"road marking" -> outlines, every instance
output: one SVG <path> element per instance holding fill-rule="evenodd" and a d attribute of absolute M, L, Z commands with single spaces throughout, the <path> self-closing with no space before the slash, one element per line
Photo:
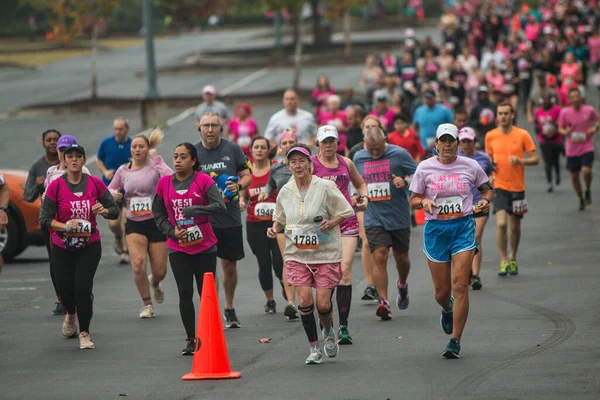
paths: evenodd
<path fill-rule="evenodd" d="M 49 278 L 27 278 L 23 279 L 0 279 L 0 283 L 13 283 L 32 282 L 46 282 L 52 280 Z"/>
<path fill-rule="evenodd" d="M 35 287 L 15 287 L 13 288 L 0 288 L 0 291 L 34 291 L 38 289 Z"/>
<path fill-rule="evenodd" d="M 219 92 L 221 96 L 227 96 L 243 87 L 267 74 L 270 69 L 265 67 L 247 76 L 227 87 Z M 168 128 L 184 120 L 194 113 L 194 112 L 197 107 L 190 107 L 174 117 L 173 117 L 166 121 L 165 127 Z M 87 159 L 86 166 L 93 166 L 97 160 L 97 156 L 95 155 Z M 153 128 L 149 128 L 137 134 L 149 135 L 153 129 Z"/>

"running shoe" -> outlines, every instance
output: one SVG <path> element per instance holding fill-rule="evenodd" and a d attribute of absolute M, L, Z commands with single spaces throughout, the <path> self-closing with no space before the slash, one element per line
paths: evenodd
<path fill-rule="evenodd" d="M 585 190 L 585 201 L 586 205 L 590 205 L 592 204 L 591 191 L 592 190 L 589 189 Z"/>
<path fill-rule="evenodd" d="M 555 182 L 556 186 L 560 186 L 561 182 L 561 177 L 558 172 L 556 175 Z"/>
<path fill-rule="evenodd" d="M 512 259 L 514 260 L 510 260 L 509 264 L 509 268 L 508 271 L 511 276 L 518 275 L 518 268 L 516 260 Z"/>
<path fill-rule="evenodd" d="M 152 304 L 151 304 L 144 306 L 141 310 L 139 316 L 140 319 L 145 319 L 154 318 L 155 316 L 155 314 L 154 309 Z"/>
<path fill-rule="evenodd" d="M 440 324 L 443 331 L 447 334 L 452 334 L 453 326 L 453 313 L 454 299 L 452 296 L 450 299 L 452 306 L 452 310 L 448 311 L 445 311 L 442 307 L 442 310 L 440 320 Z"/>
<path fill-rule="evenodd" d="M 113 243 L 113 248 L 116 254 L 119 255 L 123 254 L 124 250 L 123 237 L 118 237 L 120 238 L 115 237 Z"/>
<path fill-rule="evenodd" d="M 482 287 L 482 285 L 480 277 L 476 275 L 473 275 L 471 284 L 472 290 L 480 290 Z"/>
<path fill-rule="evenodd" d="M 501 263 L 500 267 L 500 271 L 498 272 L 498 276 L 507 276 L 510 265 L 508 262 L 504 262 L 506 263 Z"/>
<path fill-rule="evenodd" d="M 181 354 L 185 356 L 190 356 L 194 354 L 195 348 L 195 339 L 191 338 L 193 339 L 186 339 L 186 347 L 182 350 Z"/>
<path fill-rule="evenodd" d="M 376 300 L 377 296 L 377 294 L 374 286 L 368 285 L 365 289 L 363 295 L 361 299 L 364 300 L 368 301 L 371 300 Z"/>
<path fill-rule="evenodd" d="M 275 300 L 270 300 L 268 301 L 267 301 L 265 306 L 264 308 L 265 314 L 275 314 L 276 312 L 276 304 Z"/>
<path fill-rule="evenodd" d="M 77 333 L 76 319 L 76 315 L 74 314 L 66 314 L 62 325 L 62 333 L 64 337 L 69 338 L 75 337 Z"/>
<path fill-rule="evenodd" d="M 164 294 L 165 296 L 164 289 L 161 281 L 160 283 L 159 281 L 158 285 L 154 285 L 152 275 L 148 275 L 148 279 L 151 287 L 153 291 L 155 301 L 159 304 L 163 303 L 164 301 Z"/>
<path fill-rule="evenodd" d="M 62 306 L 60 302 L 56 302 L 55 304 L 56 304 L 55 308 L 52 312 L 53 315 L 63 315 L 63 313 Z"/>
<path fill-rule="evenodd" d="M 389 302 L 385 300 L 382 301 L 381 300 L 376 311 L 376 315 L 385 321 L 390 320 L 392 319 L 391 310 L 391 308 Z"/>
<path fill-rule="evenodd" d="M 226 321 L 226 327 L 227 329 L 232 328 L 238 328 L 242 327 L 236 315 L 235 310 L 236 309 L 225 309 L 224 312 L 224 318 Z"/>
<path fill-rule="evenodd" d="M 547 191 L 548 193 L 552 193 L 553 191 L 553 187 L 552 183 L 548 183 L 547 186 Z"/>
<path fill-rule="evenodd" d="M 131 260 L 129 254 L 127 253 L 122 253 L 121 255 L 120 253 L 120 258 L 119 262 L 121 265 L 125 265 L 130 264 Z"/>
<path fill-rule="evenodd" d="M 443 354 L 444 358 L 454 359 L 458 359 L 459 357 L 460 348 L 460 344 L 458 340 L 454 338 L 452 338 L 448 343 Z"/>
<path fill-rule="evenodd" d="M 299 315 L 297 310 L 294 304 L 292 303 L 288 303 L 285 308 L 284 311 L 284 316 L 289 320 L 294 320 L 299 318 Z"/>
<path fill-rule="evenodd" d="M 79 337 L 80 343 L 80 349 L 94 349 L 95 345 L 92 341 L 90 336 L 89 333 L 84 331 L 80 333 Z"/>
<path fill-rule="evenodd" d="M 339 346 L 335 331 L 332 326 L 328 335 L 324 335 L 325 337 L 324 349 L 325 353 L 328 357 L 332 358 L 336 357 L 339 351 Z"/>
<path fill-rule="evenodd" d="M 586 207 L 586 202 L 584 198 L 585 197 L 580 197 L 579 206 L 579 211 L 584 211 Z"/>
<path fill-rule="evenodd" d="M 405 288 L 400 288 L 398 281 L 397 284 L 398 294 L 396 300 L 397 305 L 400 310 L 404 310 L 408 308 L 409 306 L 410 300 L 408 294 L 408 289 L 407 285 Z"/>
<path fill-rule="evenodd" d="M 353 344 L 353 342 L 352 338 L 349 333 L 347 326 L 343 325 L 340 325 L 338 332 L 338 343 L 341 345 L 348 345 Z"/>
<path fill-rule="evenodd" d="M 317 364 L 321 364 L 322 362 L 322 354 L 321 350 L 317 347 L 312 348 L 311 346 L 309 355 L 305 363 L 308 365 Z"/>

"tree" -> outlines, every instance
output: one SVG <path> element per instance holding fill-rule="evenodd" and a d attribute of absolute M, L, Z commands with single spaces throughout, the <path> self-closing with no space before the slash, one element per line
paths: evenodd
<path fill-rule="evenodd" d="M 352 9 L 364 6 L 368 4 L 370 0 L 326 0 L 327 10 L 327 15 L 336 18 L 343 17 L 344 37 L 345 44 L 344 53 L 344 57 L 349 57 L 351 53 L 351 18 L 350 11 Z"/>
<path fill-rule="evenodd" d="M 201 20 L 209 17 L 214 14 L 218 14 L 223 15 L 227 11 L 233 0 L 155 0 L 155 6 L 164 14 L 172 17 L 174 24 L 178 24 L 190 28 L 196 26 Z"/>

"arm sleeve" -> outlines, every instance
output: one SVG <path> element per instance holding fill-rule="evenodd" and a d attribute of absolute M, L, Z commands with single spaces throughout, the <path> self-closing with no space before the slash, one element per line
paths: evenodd
<path fill-rule="evenodd" d="M 183 211 L 187 217 L 193 217 L 207 215 L 211 215 L 221 213 L 225 213 L 227 209 L 221 194 L 214 183 L 209 186 L 206 193 L 209 201 L 209 204 L 206 206 L 194 206 L 186 208 Z"/>
<path fill-rule="evenodd" d="M 123 180 L 124 176 L 123 167 L 119 167 L 116 172 L 108 187 L 108 188 L 111 192 L 115 192 L 120 191 L 123 187 Z"/>
<path fill-rule="evenodd" d="M 172 175 L 174 172 L 165 162 L 162 156 L 158 156 L 152 160 L 151 167 L 153 170 L 159 173 L 160 177 Z"/>
<path fill-rule="evenodd" d="M 25 201 L 30 203 L 34 202 L 43 191 L 43 185 L 38 185 L 36 182 L 37 177 L 35 173 L 35 163 L 30 169 L 28 175 L 25 186 L 23 197 Z"/>
<path fill-rule="evenodd" d="M 273 177 L 273 169 L 271 169 L 271 173 L 270 173 L 267 185 L 265 190 L 268 195 L 270 195 L 275 191 L 276 187 L 276 183 Z"/>
<path fill-rule="evenodd" d="M 174 228 L 171 224 L 169 220 L 166 208 L 163 199 L 159 193 L 157 193 L 154 198 L 152 206 L 153 215 L 157 226 L 160 231 L 165 235 L 173 239 L 174 239 Z"/>

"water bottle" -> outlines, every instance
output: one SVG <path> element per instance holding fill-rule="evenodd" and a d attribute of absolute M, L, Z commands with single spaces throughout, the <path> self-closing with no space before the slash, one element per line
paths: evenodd
<path fill-rule="evenodd" d="M 313 218 L 314 224 L 315 222 L 315 227 L 319 241 L 320 244 L 325 243 L 328 239 L 329 235 L 325 233 L 320 232 L 319 229 L 321 224 L 323 220 L 323 216 L 318 216 Z"/>

